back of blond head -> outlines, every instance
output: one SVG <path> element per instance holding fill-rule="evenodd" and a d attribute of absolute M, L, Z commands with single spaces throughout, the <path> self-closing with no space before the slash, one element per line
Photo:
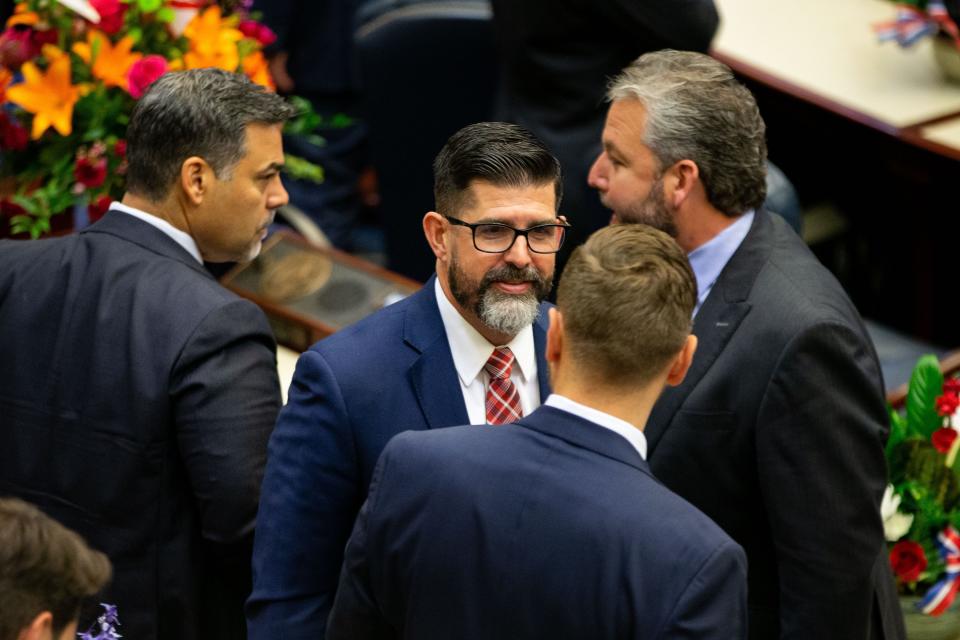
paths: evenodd
<path fill-rule="evenodd" d="M 557 305 L 563 316 L 566 340 L 571 354 L 586 375 L 608 385 L 626 387 L 646 383 L 665 370 L 682 348 L 691 329 L 691 318 L 697 296 L 695 278 L 685 254 L 669 235 L 646 225 L 626 224 L 607 227 L 596 232 L 570 256 L 558 286 Z"/>

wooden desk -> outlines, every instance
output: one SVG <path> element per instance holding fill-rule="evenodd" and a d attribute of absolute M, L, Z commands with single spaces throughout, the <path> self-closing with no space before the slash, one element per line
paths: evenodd
<path fill-rule="evenodd" d="M 903 49 L 893 42 L 879 43 L 871 25 L 894 19 L 895 5 L 884 0 L 716 0 L 721 16 L 721 27 L 714 44 L 714 54 L 739 73 L 850 119 L 891 134 L 947 116 L 960 114 L 960 84 L 951 84 L 942 77 L 933 59 L 930 39 L 924 39 L 911 48 Z"/>

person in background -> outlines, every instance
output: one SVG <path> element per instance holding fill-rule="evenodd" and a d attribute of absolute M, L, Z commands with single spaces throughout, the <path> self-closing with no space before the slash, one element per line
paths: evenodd
<path fill-rule="evenodd" d="M 667 48 L 706 52 L 720 22 L 714 0 L 492 0 L 494 26 L 497 39 L 501 79 L 497 99 L 496 117 L 529 128 L 559 159 L 564 172 L 565 211 L 573 227 L 558 264 L 594 231 L 609 223 L 609 213 L 601 206 L 587 184 L 587 171 L 600 149 L 599 142 L 605 114 L 604 100 L 607 81 L 641 53 Z"/>
<path fill-rule="evenodd" d="M 75 637 L 82 602 L 100 591 L 111 577 L 111 564 L 105 555 L 90 549 L 80 536 L 64 527 L 28 503 L 12 498 L 0 498 L 0 640 L 70 640 Z"/>
<path fill-rule="evenodd" d="M 883 449 L 888 429 L 879 362 L 857 311 L 839 284 L 782 219 L 760 208 L 765 196 L 766 129 L 752 94 L 735 80 L 729 68 L 704 54 L 666 50 L 641 56 L 612 81 L 608 94 L 611 103 L 602 136 L 603 148 L 588 176 L 616 223 L 644 223 L 668 231 L 688 254 L 699 288 L 693 331 L 700 341 L 697 355 L 684 383 L 666 390 L 654 407 L 646 427 L 651 469 L 664 484 L 707 514 L 747 551 L 750 637 L 766 639 L 903 639 L 903 623 L 887 556 L 879 507 L 887 480 Z"/>

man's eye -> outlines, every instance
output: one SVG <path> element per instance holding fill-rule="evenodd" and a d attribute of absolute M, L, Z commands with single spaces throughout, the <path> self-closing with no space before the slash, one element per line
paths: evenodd
<path fill-rule="evenodd" d="M 554 236 L 556 232 L 556 227 L 552 225 L 547 226 L 541 226 L 530 229 L 527 236 L 535 241 L 544 241 L 551 240 Z"/>
<path fill-rule="evenodd" d="M 495 225 L 481 225 L 476 228 L 477 236 L 486 239 L 496 239 L 505 237 L 512 232 L 506 227 Z"/>

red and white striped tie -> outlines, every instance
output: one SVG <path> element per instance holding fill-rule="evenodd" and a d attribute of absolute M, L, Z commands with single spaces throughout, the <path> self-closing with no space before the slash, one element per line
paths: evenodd
<path fill-rule="evenodd" d="M 486 420 L 490 425 L 498 425 L 519 420 L 523 415 L 518 391 L 510 378 L 514 356 L 508 347 L 499 347 L 494 350 L 484 367 L 490 378 L 485 400 Z"/>

